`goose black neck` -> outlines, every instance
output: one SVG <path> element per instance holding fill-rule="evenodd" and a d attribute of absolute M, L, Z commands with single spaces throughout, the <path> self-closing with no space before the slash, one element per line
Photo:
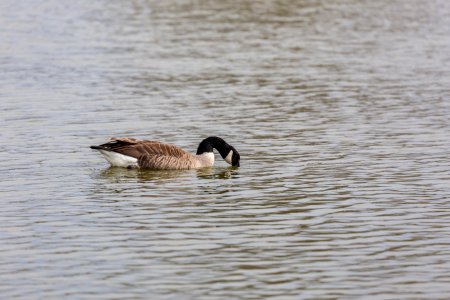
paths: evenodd
<path fill-rule="evenodd" d="M 218 137 L 213 136 L 205 139 L 199 144 L 197 151 L 197 155 L 210 152 L 213 152 L 213 148 L 217 150 L 223 158 L 225 158 L 233 148 L 227 143 L 222 139 Z"/>

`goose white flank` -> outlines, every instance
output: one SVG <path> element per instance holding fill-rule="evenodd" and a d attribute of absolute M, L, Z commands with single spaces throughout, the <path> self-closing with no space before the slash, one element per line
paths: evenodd
<path fill-rule="evenodd" d="M 168 170 L 195 169 L 214 166 L 214 156 L 213 149 L 216 149 L 224 160 L 229 164 L 236 167 L 240 167 L 240 156 L 236 149 L 219 137 L 211 136 L 200 142 L 196 154 L 190 153 L 176 146 L 157 141 L 134 139 L 136 138 L 111 138 L 109 142 L 96 146 L 91 146 L 90 148 L 99 151 L 112 166 L 117 167 L 132 168 L 153 169 Z"/>

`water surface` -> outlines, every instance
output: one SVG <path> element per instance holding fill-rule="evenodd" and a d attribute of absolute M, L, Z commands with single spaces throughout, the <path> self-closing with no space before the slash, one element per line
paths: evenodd
<path fill-rule="evenodd" d="M 450 85 L 450 4 L 444 0 L 384 1 L 124 1 L 4 1 L 0 2 L 0 195 L 0 296 L 9 299 L 444 299 L 450 294 Z M 194 151 L 201 139 L 211 135 L 221 136 L 241 152 L 241 169 L 232 169 L 218 157 L 214 168 L 183 171 L 152 171 L 112 169 L 90 146 L 113 136 L 130 136 L 160 140 Z"/>

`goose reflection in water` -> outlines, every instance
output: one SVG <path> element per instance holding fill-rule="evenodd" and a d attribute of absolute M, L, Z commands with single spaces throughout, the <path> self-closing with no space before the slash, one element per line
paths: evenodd
<path fill-rule="evenodd" d="M 101 171 L 97 176 L 100 178 L 115 182 L 126 181 L 129 179 L 139 179 L 141 182 L 180 179 L 187 179 L 195 174 L 198 179 L 231 179 L 236 178 L 239 174 L 239 170 L 233 167 L 223 167 L 205 168 L 194 170 L 158 170 L 136 169 L 127 169 L 116 167 L 110 167 Z"/>

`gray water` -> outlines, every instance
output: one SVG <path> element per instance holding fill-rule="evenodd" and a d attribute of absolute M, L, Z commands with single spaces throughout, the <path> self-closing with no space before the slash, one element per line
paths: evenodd
<path fill-rule="evenodd" d="M 0 0 L 0 299 L 448 299 L 450 292 L 450 4 L 447 0 L 380 1 L 322 0 L 294 1 L 142 1 L 134 0 L 30 1 Z M 230 168 L 217 154 L 214 168 L 183 171 L 142 171 L 111 168 L 89 145 L 102 143 L 111 136 L 129 136 L 159 140 L 194 151 L 201 139 L 211 135 L 221 136 L 241 152 L 241 169 Z"/>

